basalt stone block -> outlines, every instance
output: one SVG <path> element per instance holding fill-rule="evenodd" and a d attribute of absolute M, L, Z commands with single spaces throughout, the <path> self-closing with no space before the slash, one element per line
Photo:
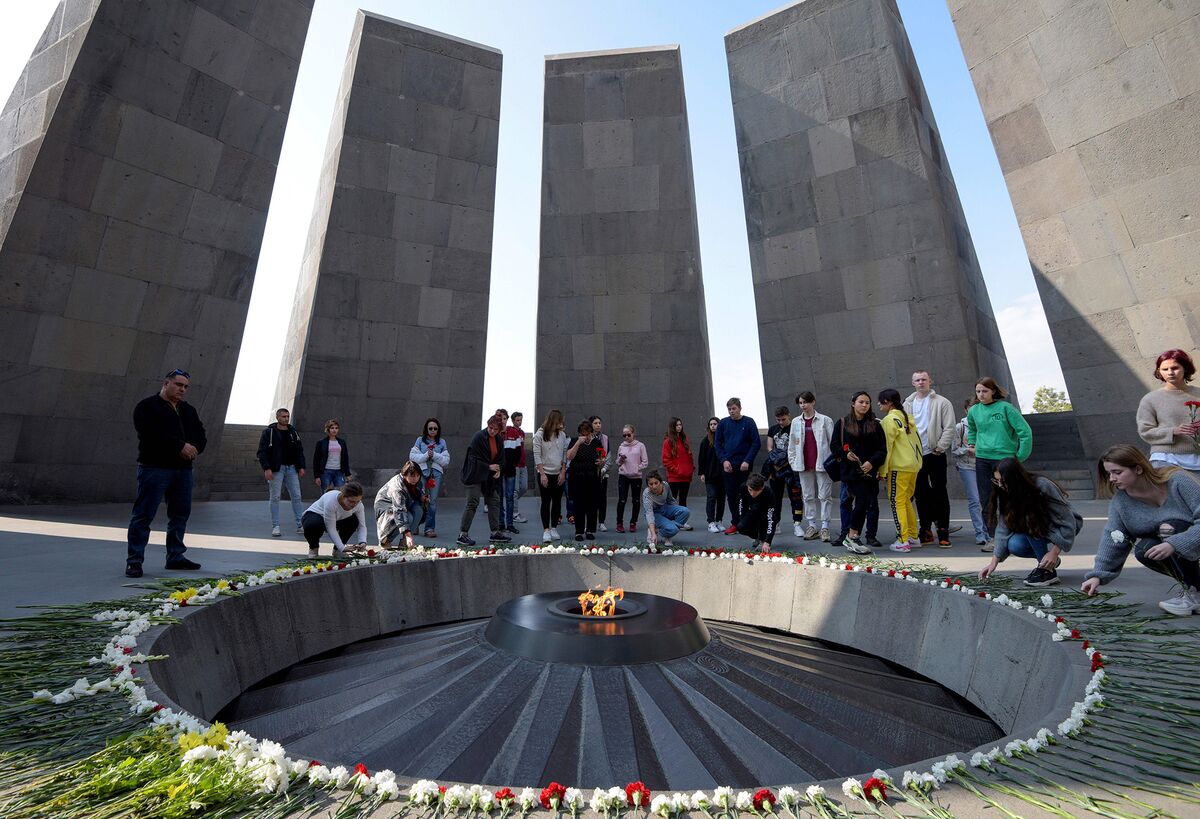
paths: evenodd
<path fill-rule="evenodd" d="M 202 408 L 210 445 L 199 461 L 197 499 L 207 492 L 205 463 L 217 454 L 237 348 L 226 340 L 240 338 L 311 3 L 289 1 L 258 5 L 278 9 L 287 25 L 264 27 L 251 0 L 229 0 L 226 15 L 217 15 L 195 0 L 145 5 L 131 0 L 65 0 L 54 14 L 0 120 L 0 191 L 8 201 L 0 214 L 0 280 L 9 292 L 27 284 L 31 261 L 57 271 L 53 288 L 63 299 L 23 299 L 8 328 L 28 327 L 28 343 L 8 346 L 9 363 L 56 373 L 78 382 L 94 375 L 97 395 L 150 396 L 167 370 L 180 367 L 193 373 L 191 401 Z M 21 500 L 129 500 L 130 435 L 104 435 L 54 470 L 38 468 L 46 449 L 20 448 L 0 462 L 5 485 Z M 93 403 L 79 419 L 95 426 L 111 420 Z M 27 483 L 30 474 L 45 475 L 35 487 Z M 127 420 L 133 400 L 116 414 Z M 92 475 L 90 486 L 74 478 Z"/>
<path fill-rule="evenodd" d="M 579 411 L 598 414 L 610 424 L 632 423 L 639 429 L 657 429 L 668 414 L 701 420 L 711 414 L 711 391 L 687 120 L 679 52 L 674 47 L 548 56 L 546 66 L 540 290 L 553 298 L 538 309 L 538 338 L 555 338 L 555 344 L 538 344 L 539 366 L 554 367 L 557 377 L 539 380 L 536 399 L 539 414 L 551 408 L 570 409 L 569 423 Z M 673 404 L 668 372 L 680 362 L 665 350 L 672 336 L 682 336 L 688 359 L 699 359 L 700 379 L 683 401 Z M 669 317 L 654 314 L 659 301 L 672 304 Z M 562 349 L 570 350 L 569 371 L 562 372 Z M 609 378 L 616 367 L 627 371 L 623 378 Z"/>
<path fill-rule="evenodd" d="M 1172 249 L 1196 243 L 1200 233 L 1193 215 L 1200 155 L 1196 149 L 1195 45 L 1200 27 L 1200 10 L 1193 4 L 1105 3 L 1043 4 L 1044 8 L 1015 15 L 988 0 L 975 0 L 952 12 L 1023 233 L 1067 386 L 1075 405 L 1085 407 L 1089 422 L 1080 426 L 1086 456 L 1094 458 L 1115 440 L 1130 440 L 1132 416 L 1142 393 L 1161 385 L 1152 378 L 1156 355 L 1168 348 L 1195 349 L 1200 340 L 1195 322 L 1167 320 L 1168 333 L 1140 333 L 1140 343 L 1130 345 L 1128 320 L 1113 321 L 1114 310 L 1154 310 L 1158 299 L 1183 304 L 1193 291 L 1193 264 Z M 1004 37 L 979 36 L 980 20 L 995 18 L 986 28 L 1004 32 Z M 1130 261 L 1152 259 L 1152 275 L 1136 272 Z M 1152 292 L 1142 292 L 1139 284 L 1148 281 Z"/>
<path fill-rule="evenodd" d="M 938 253 L 955 261 L 945 280 L 960 297 L 941 318 L 968 354 L 950 370 L 933 373 L 941 384 L 971 382 L 984 370 L 1010 384 L 1006 364 L 993 373 L 982 365 L 1005 361 L 999 342 L 973 330 L 966 317 L 977 309 L 992 315 L 972 249 L 954 185 L 942 163 L 935 125 L 896 6 L 884 0 L 804 0 L 729 32 L 726 42 L 761 349 L 775 339 L 790 337 L 786 324 L 816 325 L 817 342 L 797 351 L 786 368 L 772 361 L 763 371 L 768 406 L 791 403 L 798 388 L 811 388 L 818 396 L 848 394 L 862 384 L 862 359 L 892 359 L 881 351 L 923 343 L 911 305 L 920 295 L 920 275 L 882 275 L 882 270 L 900 270 L 911 255 Z M 848 369 L 830 366 L 830 357 L 854 350 L 861 364 Z M 935 369 L 932 360 L 902 364 Z"/>
<path fill-rule="evenodd" d="M 470 331 L 478 341 L 486 332 L 499 113 L 501 55 L 495 50 L 370 13 L 359 12 L 341 84 L 299 288 L 288 333 L 284 366 L 275 395 L 280 406 L 293 405 L 297 425 L 307 440 L 320 439 L 323 419 L 337 416 L 347 428 L 379 439 L 378 448 L 355 448 L 354 466 L 392 473 L 402 465 L 425 416 L 442 418 L 452 458 L 460 459 L 482 413 L 483 344 L 457 344 L 451 360 L 447 335 L 454 330 Z M 312 379 L 304 358 L 321 358 L 325 369 L 370 361 L 370 389 L 340 395 Z M 401 427 L 396 418 L 420 415 L 413 425 Z M 446 481 L 442 493 L 458 491 L 458 481 Z M 348 326 L 362 327 L 352 339 Z"/>

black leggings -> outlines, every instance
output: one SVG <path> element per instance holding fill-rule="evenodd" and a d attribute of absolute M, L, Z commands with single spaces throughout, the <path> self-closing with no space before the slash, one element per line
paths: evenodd
<path fill-rule="evenodd" d="M 574 511 L 574 524 L 577 535 L 594 534 L 597 527 L 597 518 L 600 502 L 600 481 L 598 476 L 577 474 L 569 478 L 570 494 L 573 501 Z"/>
<path fill-rule="evenodd" d="M 322 516 L 314 512 L 306 511 L 302 517 L 301 522 L 305 539 L 308 543 L 310 549 L 318 549 L 320 539 L 326 532 L 325 520 Z M 357 531 L 358 521 L 356 516 L 352 516 L 336 521 L 336 529 L 343 543 Z"/>
<path fill-rule="evenodd" d="M 690 481 L 683 481 L 669 482 L 669 486 L 679 506 L 687 507 L 687 502 L 690 485 Z"/>
<path fill-rule="evenodd" d="M 628 494 L 632 496 L 632 510 L 630 522 L 635 524 L 640 514 L 641 508 L 642 478 L 618 475 L 618 498 L 616 510 L 617 525 L 622 525 L 624 521 L 624 512 Z"/>
<path fill-rule="evenodd" d="M 547 486 L 542 486 L 539 475 L 540 512 L 543 528 L 548 530 L 556 525 L 561 516 L 561 506 L 564 487 L 559 483 L 557 475 L 546 475 Z"/>

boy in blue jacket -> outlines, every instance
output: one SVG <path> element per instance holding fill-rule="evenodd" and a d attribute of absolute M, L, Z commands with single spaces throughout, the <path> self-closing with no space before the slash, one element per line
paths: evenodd
<path fill-rule="evenodd" d="M 748 479 L 755 459 L 761 447 L 760 435 L 756 422 L 751 418 L 742 414 L 742 406 L 739 398 L 733 397 L 726 402 L 729 416 L 719 422 L 714 437 L 714 448 L 722 467 L 727 498 L 736 499 L 740 488 Z M 728 536 L 737 533 L 740 516 L 737 505 L 733 504 L 730 509 L 732 524 L 724 531 Z"/>

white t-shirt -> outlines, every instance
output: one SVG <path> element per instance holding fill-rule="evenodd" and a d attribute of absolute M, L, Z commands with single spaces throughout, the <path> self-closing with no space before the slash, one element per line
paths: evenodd
<path fill-rule="evenodd" d="M 306 511 L 320 515 L 324 521 L 327 533 L 335 546 L 338 550 L 345 550 L 345 545 L 337 531 L 336 522 L 352 516 L 356 517 L 358 526 L 355 533 L 349 541 L 353 543 L 365 543 L 367 539 L 367 533 L 365 515 L 362 502 L 358 502 L 351 510 L 345 510 L 338 501 L 340 491 L 336 489 L 331 489 L 318 498 Z"/>
<path fill-rule="evenodd" d="M 928 432 L 930 416 L 930 401 L 932 397 L 932 393 L 923 399 L 914 395 L 912 403 L 912 412 L 922 444 L 923 454 L 930 454 L 932 450 L 928 441 Z"/>
<path fill-rule="evenodd" d="M 341 471 L 341 455 L 342 449 L 339 443 L 335 440 L 330 440 L 328 446 L 328 457 L 325 465 L 325 469 L 331 471 Z"/>

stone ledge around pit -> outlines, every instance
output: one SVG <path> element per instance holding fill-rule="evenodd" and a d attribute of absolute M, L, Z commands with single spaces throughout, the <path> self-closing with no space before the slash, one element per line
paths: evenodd
<path fill-rule="evenodd" d="M 774 628 L 862 650 L 912 670 L 965 697 L 996 722 L 1009 738 L 1024 739 L 1065 719 L 1091 677 L 1086 657 L 1074 643 L 1053 642 L 1048 621 L 971 596 L 864 572 L 837 571 L 816 566 L 658 555 L 500 555 L 367 566 L 291 579 L 179 612 L 181 623 L 154 628 L 143 637 L 143 652 L 168 658 L 139 668 L 151 699 L 209 720 L 250 686 L 305 659 L 349 643 L 414 628 L 490 616 L 505 600 L 530 593 L 610 585 L 682 599 L 695 607 L 702 618 Z M 936 760 L 912 760 L 894 771 L 896 782 L 904 769 L 925 770 Z"/>

